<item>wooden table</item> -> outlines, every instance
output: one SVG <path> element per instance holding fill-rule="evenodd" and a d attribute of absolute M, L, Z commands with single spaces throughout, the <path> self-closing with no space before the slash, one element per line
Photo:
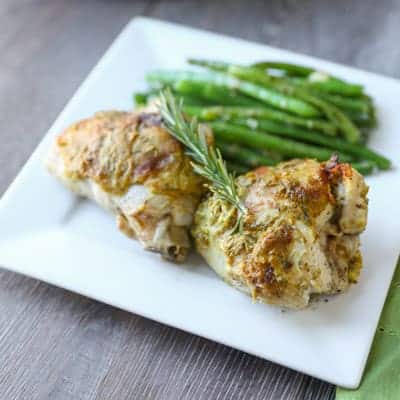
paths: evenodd
<path fill-rule="evenodd" d="M 393 76 L 400 77 L 400 48 L 398 44 L 400 12 L 400 3 L 393 1 L 287 1 L 237 0 L 225 1 L 158 1 L 0 0 L 0 194 L 4 191 L 69 98 L 121 29 L 134 15 L 145 15 L 183 23 L 305 53 Z M 119 310 L 52 286 L 0 269 L 0 399 L 106 400 L 143 399 L 334 399 L 333 386 L 269 362 Z"/>

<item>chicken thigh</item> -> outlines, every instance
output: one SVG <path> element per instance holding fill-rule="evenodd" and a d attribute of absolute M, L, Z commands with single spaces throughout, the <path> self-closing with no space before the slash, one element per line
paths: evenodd
<path fill-rule="evenodd" d="M 89 198 L 117 216 L 117 223 L 122 232 L 139 240 L 144 248 L 158 252 L 165 258 L 175 261 L 183 261 L 190 247 L 189 231 L 194 213 L 204 189 L 203 180 L 193 172 L 190 161 L 185 154 L 182 147 L 161 125 L 161 118 L 154 107 L 135 112 L 125 112 L 113 111 L 97 113 L 91 118 L 75 123 L 58 136 L 46 161 L 47 168 L 66 186 L 78 195 Z"/>
<path fill-rule="evenodd" d="M 235 232 L 236 212 L 228 203 L 211 194 L 198 206 L 192 231 L 197 248 L 212 268 L 229 284 L 251 295 L 255 300 L 290 308 L 305 308 L 314 295 L 338 293 L 357 281 L 363 263 L 359 247 L 359 234 L 365 229 L 367 217 L 367 187 L 362 176 L 348 164 L 340 164 L 333 158 L 324 164 L 312 160 L 294 160 L 282 163 L 274 167 L 262 167 L 237 178 L 237 189 L 248 211 L 241 230 Z"/>

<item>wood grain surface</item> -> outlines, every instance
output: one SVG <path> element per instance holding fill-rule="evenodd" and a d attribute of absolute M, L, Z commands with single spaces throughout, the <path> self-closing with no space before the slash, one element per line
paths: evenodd
<path fill-rule="evenodd" d="M 102 54 L 127 22 L 136 15 L 145 15 L 182 23 L 297 51 L 397 77 L 400 77 L 400 47 L 398 43 L 400 12 L 400 3 L 396 1 L 351 0 L 323 1 L 264 1 L 258 0 L 202 1 L 0 0 L 0 194 L 8 186 L 57 115 Z M 105 399 L 110 400 L 143 399 L 334 399 L 333 386 L 269 362 L 119 310 L 34 280 L 0 269 L 0 400 L 29 399 L 73 400 Z"/>

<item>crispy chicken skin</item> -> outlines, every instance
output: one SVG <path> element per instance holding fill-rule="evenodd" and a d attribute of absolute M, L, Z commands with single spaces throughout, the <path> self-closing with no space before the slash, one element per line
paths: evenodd
<path fill-rule="evenodd" d="M 204 188 L 202 179 L 193 172 L 189 160 L 184 154 L 182 146 L 162 127 L 160 117 L 152 107 L 134 112 L 109 111 L 97 113 L 91 118 L 75 123 L 58 136 L 46 161 L 47 168 L 66 186 L 79 195 L 93 200 L 117 216 L 118 228 L 127 235 L 138 239 L 145 248 L 158 252 L 165 258 L 179 262 L 184 260 L 190 247 L 189 230 L 192 223 L 192 218 Z"/>
<path fill-rule="evenodd" d="M 359 234 L 365 229 L 367 217 L 367 187 L 361 175 L 348 164 L 339 164 L 335 158 L 325 163 L 319 163 L 313 160 L 294 160 L 282 163 L 274 167 L 262 167 L 237 178 L 237 185 L 240 195 L 248 209 L 241 232 L 231 233 L 236 220 L 236 211 L 224 201 L 211 194 L 200 205 L 196 213 L 192 232 L 198 250 L 217 273 L 229 284 L 251 295 L 255 300 L 295 309 L 307 307 L 313 295 L 336 293 L 348 288 L 351 283 L 356 283 L 362 266 L 362 260 L 359 248 Z"/>

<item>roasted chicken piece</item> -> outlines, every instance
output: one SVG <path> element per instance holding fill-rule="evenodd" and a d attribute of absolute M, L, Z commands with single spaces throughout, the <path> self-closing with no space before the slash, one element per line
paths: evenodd
<path fill-rule="evenodd" d="M 334 158 L 324 164 L 311 160 L 294 160 L 282 163 L 274 167 L 262 167 L 237 178 L 237 186 L 241 197 L 248 210 L 243 222 L 242 230 L 233 232 L 237 216 L 235 209 L 212 193 L 200 205 L 195 215 L 195 222 L 192 231 L 197 248 L 212 268 L 229 284 L 251 295 L 255 300 L 290 308 L 305 308 L 314 295 L 339 293 L 357 281 L 363 261 L 359 248 L 359 234 L 365 229 L 367 217 L 367 187 L 362 176 L 348 164 L 341 164 Z"/>
<path fill-rule="evenodd" d="M 138 239 L 146 249 L 158 252 L 165 258 L 175 261 L 183 261 L 190 247 L 189 232 L 194 213 L 204 189 L 203 180 L 191 170 L 190 160 L 184 154 L 182 146 L 161 126 L 161 116 L 152 107 L 135 112 L 110 111 L 97 113 L 91 118 L 75 123 L 58 136 L 46 162 L 48 169 L 66 186 L 79 195 L 93 200 L 117 216 L 118 228 L 127 235 Z"/>

